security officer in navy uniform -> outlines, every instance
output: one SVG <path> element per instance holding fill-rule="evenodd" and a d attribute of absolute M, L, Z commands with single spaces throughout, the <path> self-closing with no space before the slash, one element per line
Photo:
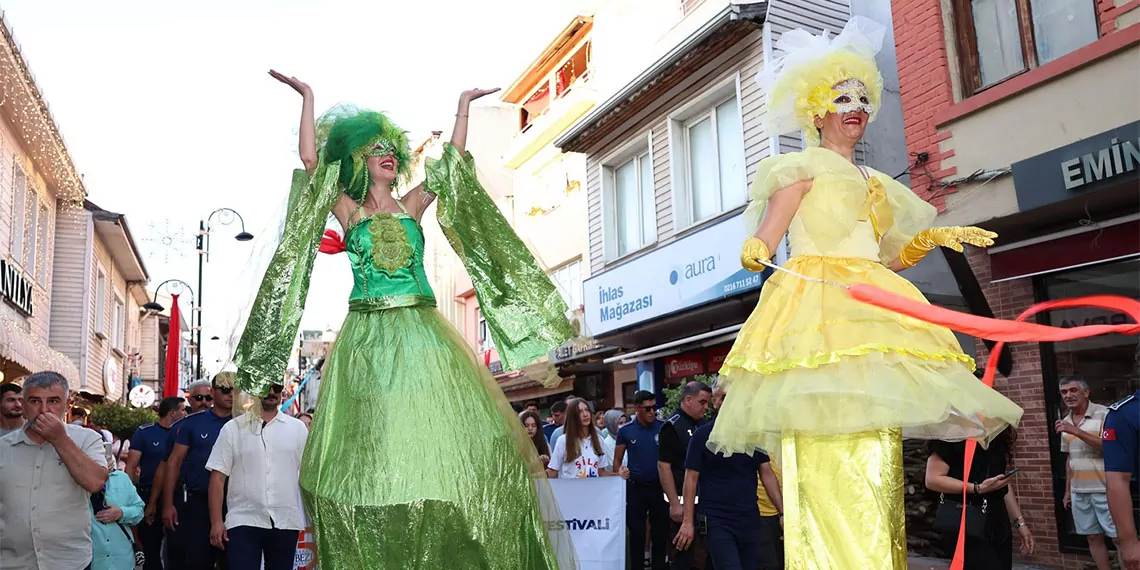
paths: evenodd
<path fill-rule="evenodd" d="M 1104 421 L 1102 436 L 1104 462 L 1106 475 L 1107 495 L 1110 512 L 1118 533 L 1117 544 L 1125 570 L 1140 570 L 1140 544 L 1134 519 L 1131 492 L 1131 483 L 1134 478 L 1140 478 L 1140 389 L 1135 393 L 1111 405 Z"/>
<path fill-rule="evenodd" d="M 157 423 L 140 426 L 132 436 L 125 471 L 135 480 L 136 469 L 138 473 L 136 483 L 139 496 L 149 503 L 157 469 L 165 457 L 166 442 L 172 425 L 185 417 L 183 397 L 172 396 L 163 399 L 159 406 L 159 419 Z M 161 522 L 150 520 L 143 520 L 138 526 L 139 535 L 146 560 L 143 570 L 163 570 L 162 553 L 163 529 Z"/>
<path fill-rule="evenodd" d="M 658 469 L 660 481 L 669 505 L 671 524 L 669 537 L 675 537 L 680 528 L 683 516 L 683 507 L 680 494 L 683 490 L 685 471 L 685 460 L 689 442 L 696 428 L 708 422 L 704 418 L 712 396 L 712 388 L 701 382 L 693 381 L 686 384 L 682 390 L 680 409 L 661 429 L 658 447 Z M 694 548 L 690 548 L 674 553 L 671 567 L 675 570 L 689 570 L 692 566 Z"/>
<path fill-rule="evenodd" d="M 643 390 L 634 393 L 635 419 L 620 428 L 616 438 L 614 464 L 620 466 L 627 457 L 630 474 L 627 485 L 626 506 L 626 519 L 630 537 L 645 537 L 647 521 L 650 532 L 652 570 L 665 570 L 667 547 L 669 543 L 669 526 L 668 504 L 664 501 L 658 466 L 658 441 L 661 430 L 665 423 L 656 417 L 656 396 L 651 392 Z M 644 556 L 644 545 L 641 538 L 629 540 L 629 568 L 641 570 Z"/>
<path fill-rule="evenodd" d="M 223 426 L 231 420 L 233 404 L 233 374 L 223 372 L 212 379 L 213 408 L 193 414 L 177 424 L 173 438 L 173 447 L 167 460 L 166 479 L 163 488 L 163 520 L 166 528 L 176 532 L 184 552 L 186 570 L 212 570 L 218 565 L 224 568 L 224 553 L 210 545 L 210 521 L 208 496 L 210 473 L 206 468 L 206 463 Z"/>

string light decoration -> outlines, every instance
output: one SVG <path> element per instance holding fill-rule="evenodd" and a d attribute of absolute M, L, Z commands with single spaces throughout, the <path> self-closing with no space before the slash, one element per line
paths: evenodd
<path fill-rule="evenodd" d="M 86 192 L 82 178 L 77 172 L 58 127 L 51 115 L 50 110 L 21 52 L 3 12 L 0 12 L 0 31 L 4 41 L 0 48 L 0 105 L 5 115 L 14 126 L 18 137 L 34 162 L 57 190 L 56 197 L 62 208 L 74 211 L 82 211 Z"/>

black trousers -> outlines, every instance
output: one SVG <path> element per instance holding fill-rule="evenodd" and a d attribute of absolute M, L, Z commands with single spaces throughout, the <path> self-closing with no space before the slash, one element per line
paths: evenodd
<path fill-rule="evenodd" d="M 627 526 L 629 530 L 628 545 L 628 565 L 631 570 L 639 570 L 643 569 L 644 549 L 644 539 L 648 522 L 650 534 L 652 570 L 665 570 L 667 547 L 670 538 L 669 529 L 669 515 L 668 504 L 662 500 L 663 492 L 659 482 L 647 483 L 639 483 L 631 480 L 627 484 Z"/>
<path fill-rule="evenodd" d="M 163 570 L 162 553 L 162 544 L 164 536 L 164 529 L 160 511 L 159 511 L 153 524 L 149 524 L 144 520 L 137 525 L 142 548 L 146 560 L 143 570 Z M 137 491 L 148 507 L 152 487 L 139 487 Z"/>
<path fill-rule="evenodd" d="M 237 569 L 258 569 L 264 559 L 264 570 L 293 570 L 299 532 L 298 530 L 269 529 L 249 526 L 238 526 L 227 531 L 228 539 L 226 553 L 230 567 Z"/>
<path fill-rule="evenodd" d="M 179 523 L 177 534 L 184 556 L 186 570 L 213 570 L 227 567 L 224 552 L 212 546 L 210 542 L 210 521 L 208 497 L 206 493 L 188 492 L 184 504 L 178 509 Z"/>
<path fill-rule="evenodd" d="M 675 550 L 671 560 L 670 570 L 691 570 L 696 557 L 695 553 L 697 549 L 698 543 L 704 548 L 706 537 L 702 532 L 700 528 L 697 527 L 693 542 L 685 551 Z M 670 543 L 674 539 L 679 530 L 681 525 L 670 520 Z M 713 569 L 712 560 L 705 548 L 706 561 L 704 567 L 705 569 Z"/>
<path fill-rule="evenodd" d="M 761 570 L 784 570 L 783 532 L 780 523 L 780 516 L 761 516 L 760 563 Z"/>

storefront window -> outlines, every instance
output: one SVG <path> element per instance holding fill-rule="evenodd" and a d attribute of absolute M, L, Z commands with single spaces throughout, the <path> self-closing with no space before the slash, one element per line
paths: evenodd
<path fill-rule="evenodd" d="M 1051 421 L 1061 419 L 1067 412 L 1059 397 L 1058 382 L 1061 377 L 1079 377 L 1090 385 L 1090 401 L 1106 406 L 1140 389 L 1140 343 L 1135 336 L 1105 335 L 1090 338 L 1042 345 L 1042 360 L 1045 383 L 1046 403 Z M 1140 299 L 1140 258 L 1091 266 L 1041 277 L 1037 281 L 1038 296 L 1051 300 L 1096 295 L 1113 295 Z M 1051 434 L 1050 442 L 1061 544 L 1063 548 L 1084 550 L 1085 541 L 1075 533 L 1071 512 L 1061 505 L 1065 487 L 1065 455 L 1059 452 L 1059 439 L 1056 434 Z M 1051 311 L 1042 319 L 1050 325 L 1068 327 L 1097 324 L 1118 324 L 1130 322 L 1124 315 L 1096 309 L 1075 308 Z"/>

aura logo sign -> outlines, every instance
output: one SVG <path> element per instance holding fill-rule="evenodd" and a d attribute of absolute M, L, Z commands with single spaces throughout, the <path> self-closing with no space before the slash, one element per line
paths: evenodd
<path fill-rule="evenodd" d="M 716 269 L 716 256 L 708 256 L 694 261 L 687 264 L 681 269 L 675 269 L 671 271 L 669 278 L 671 285 L 676 285 L 681 279 L 683 275 L 683 280 L 689 280 L 705 274 L 714 272 Z"/>

